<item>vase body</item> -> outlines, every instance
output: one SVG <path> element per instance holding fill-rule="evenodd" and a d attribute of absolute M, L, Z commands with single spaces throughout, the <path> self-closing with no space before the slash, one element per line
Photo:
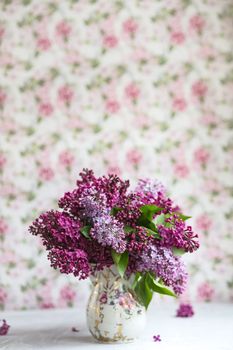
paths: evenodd
<path fill-rule="evenodd" d="M 93 285 L 92 290 L 87 307 L 87 322 L 89 330 L 93 337 L 100 342 L 109 343 L 125 343 L 134 341 L 144 329 L 146 324 L 146 313 L 145 309 L 135 298 L 129 288 L 129 281 L 121 278 L 114 265 L 112 267 L 96 272 L 95 276 L 91 276 L 91 280 Z"/>

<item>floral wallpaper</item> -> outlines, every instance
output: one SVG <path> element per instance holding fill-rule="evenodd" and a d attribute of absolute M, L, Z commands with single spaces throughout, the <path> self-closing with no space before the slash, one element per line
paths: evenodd
<path fill-rule="evenodd" d="M 28 225 L 40 212 L 56 206 L 56 201 L 64 192 L 73 188 L 78 174 L 83 167 L 93 168 L 97 174 L 114 173 L 130 178 L 132 182 L 141 177 L 156 177 L 166 185 L 172 195 L 188 215 L 192 215 L 191 223 L 200 234 L 201 250 L 186 259 L 191 277 L 187 294 L 192 300 L 207 301 L 229 301 L 233 299 L 232 252 L 232 146 L 233 72 L 232 35 L 233 1 L 203 0 L 129 0 L 46 0 L 42 1 L 22 0 L 2 0 L 0 6 L 0 228 L 0 309 L 11 309 L 66 307 L 81 303 L 89 293 L 88 284 L 60 274 L 50 268 L 40 241 L 27 232 Z"/>

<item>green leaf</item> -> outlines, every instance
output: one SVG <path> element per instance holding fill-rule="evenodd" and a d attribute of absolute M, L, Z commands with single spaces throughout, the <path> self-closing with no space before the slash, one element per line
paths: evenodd
<path fill-rule="evenodd" d="M 140 226 L 146 227 L 149 231 L 148 231 L 151 235 L 152 233 L 151 231 L 153 231 L 153 237 L 154 235 L 155 237 L 158 232 L 155 223 L 157 224 L 157 222 L 153 220 L 153 216 L 161 211 L 164 208 L 159 207 L 155 205 L 145 205 L 141 207 L 140 206 L 141 215 L 136 223 Z M 160 218 L 161 221 L 163 217 L 163 223 L 165 219 L 164 214 L 161 214 L 157 216 L 157 218 Z"/>
<path fill-rule="evenodd" d="M 91 239 L 89 234 L 91 229 L 91 226 L 89 225 L 85 226 L 83 226 L 80 230 L 83 235 L 84 236 L 89 239 Z"/>
<path fill-rule="evenodd" d="M 166 287 L 162 284 L 158 282 L 148 273 L 147 278 L 149 287 L 155 292 L 160 294 L 167 295 L 171 296 L 176 297 L 176 294 L 168 288 Z"/>
<path fill-rule="evenodd" d="M 185 252 L 185 250 L 181 248 L 178 248 L 174 247 L 173 249 L 172 247 L 173 254 L 177 256 L 180 256 L 184 254 Z"/>
<path fill-rule="evenodd" d="M 189 220 L 187 219 L 191 218 L 191 216 L 187 216 L 180 213 L 178 213 L 179 218 L 183 220 L 184 221 Z"/>
<path fill-rule="evenodd" d="M 152 221 L 148 220 L 146 216 L 143 214 L 142 214 L 137 221 L 137 223 L 140 227 L 141 226 L 151 229 L 153 232 L 153 230 L 156 231 L 156 227 L 154 223 Z"/>
<path fill-rule="evenodd" d="M 115 264 L 118 265 L 119 261 L 121 257 L 121 254 L 116 252 L 116 251 L 112 249 L 111 252 L 112 257 Z"/>
<path fill-rule="evenodd" d="M 124 232 L 126 233 L 130 233 L 134 231 L 135 229 L 133 227 L 129 226 L 125 225 L 127 226 L 124 226 Z"/>
<path fill-rule="evenodd" d="M 128 265 L 129 254 L 126 250 L 121 256 L 119 261 L 117 265 L 118 271 L 121 277 L 123 278 L 123 277 Z"/>
<path fill-rule="evenodd" d="M 111 252 L 112 257 L 114 262 L 116 265 L 117 269 L 119 273 L 122 278 L 124 277 L 124 274 L 127 268 L 128 264 L 129 255 L 127 251 L 126 251 L 123 253 L 122 254 L 118 253 L 112 249 Z"/>
<path fill-rule="evenodd" d="M 122 210 L 122 208 L 118 207 L 113 207 L 110 212 L 111 215 L 115 216 L 118 212 Z"/>
<path fill-rule="evenodd" d="M 162 225 L 166 227 L 171 228 L 175 225 L 174 224 L 172 220 L 172 214 L 165 214 L 163 213 L 159 215 L 154 218 L 153 222 L 156 226 L 158 225 Z M 165 219 L 170 219 L 170 221 L 168 221 Z"/>
<path fill-rule="evenodd" d="M 157 230 L 156 232 L 152 230 L 147 228 L 147 231 L 150 237 L 151 235 L 155 238 L 160 239 L 161 238 Z"/>
<path fill-rule="evenodd" d="M 131 288 L 134 290 L 138 281 L 141 276 L 141 273 L 137 272 L 136 271 L 134 281 Z"/>
<path fill-rule="evenodd" d="M 138 282 L 136 285 L 135 290 L 135 292 L 139 300 L 145 307 L 147 309 L 151 301 L 153 296 L 153 291 L 152 293 L 151 289 L 148 284 L 147 278 L 147 274 L 145 274 Z"/>
<path fill-rule="evenodd" d="M 165 222 L 165 218 L 166 220 L 165 213 L 164 215 L 163 213 L 155 217 L 155 219 L 153 221 L 154 224 L 157 225 L 163 225 Z"/>
<path fill-rule="evenodd" d="M 152 220 L 154 215 L 158 213 L 162 210 L 164 209 L 162 208 L 152 204 L 150 205 L 145 205 L 140 207 L 141 214 L 142 212 L 146 218 L 150 221 Z"/>
<path fill-rule="evenodd" d="M 147 309 L 152 299 L 153 295 L 153 293 L 150 288 L 147 281 L 147 278 L 145 278 L 144 287 L 144 291 L 143 300 L 145 308 Z"/>

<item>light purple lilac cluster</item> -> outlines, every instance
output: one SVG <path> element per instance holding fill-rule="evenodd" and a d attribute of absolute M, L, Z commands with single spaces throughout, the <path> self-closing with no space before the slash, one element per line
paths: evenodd
<path fill-rule="evenodd" d="M 171 199 L 167 197 L 165 188 L 158 180 L 140 180 L 134 191 L 129 188 L 129 181 L 124 181 L 115 175 L 96 177 L 92 170 L 84 169 L 80 174 L 80 178 L 76 184 L 76 188 L 71 192 L 65 193 L 58 203 L 60 211 L 51 210 L 41 214 L 32 224 L 29 229 L 32 234 L 40 236 L 48 252 L 52 267 L 60 269 L 61 273 L 71 273 L 83 280 L 97 269 L 102 269 L 113 264 L 112 250 L 119 254 L 127 252 L 128 258 L 127 274 L 138 272 L 151 272 L 166 285 L 172 287 L 176 294 L 182 293 L 185 287 L 187 276 L 185 269 L 180 257 L 174 255 L 173 250 L 177 248 L 187 252 L 192 252 L 199 247 L 198 238 L 193 232 L 190 226 L 187 226 L 178 206 L 174 205 Z M 143 217 L 143 206 L 158 209 L 149 217 Z M 155 225 L 158 216 L 162 216 L 166 219 Z"/>
<path fill-rule="evenodd" d="M 92 238 L 97 240 L 101 245 L 106 246 L 112 247 L 117 253 L 123 253 L 126 249 L 126 242 L 125 238 L 124 225 L 113 217 L 113 216 L 108 215 L 104 215 L 96 218 L 95 217 L 93 229 L 91 227 L 90 234 Z"/>
<path fill-rule="evenodd" d="M 138 257 L 137 261 L 136 270 L 141 272 L 145 272 L 149 271 L 155 274 L 156 277 L 162 280 L 165 285 L 169 287 L 171 286 L 176 294 L 180 294 L 184 291 L 188 276 L 184 264 L 179 257 L 175 256 L 169 248 L 164 248 L 153 245 L 147 246 L 140 257 Z"/>
<path fill-rule="evenodd" d="M 139 193 L 141 198 L 145 197 L 146 201 L 148 201 L 148 197 L 152 199 L 152 201 L 157 198 L 158 198 L 159 194 L 163 195 L 164 197 L 166 194 L 166 190 L 164 186 L 159 180 L 155 179 L 152 180 L 147 178 L 145 179 L 139 179 L 138 183 L 135 189 L 135 193 Z"/>

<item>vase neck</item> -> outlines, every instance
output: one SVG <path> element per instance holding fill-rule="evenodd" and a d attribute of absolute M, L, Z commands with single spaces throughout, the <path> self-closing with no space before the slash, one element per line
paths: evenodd
<path fill-rule="evenodd" d="M 98 282 L 99 283 L 107 283 L 107 281 L 111 281 L 118 280 L 118 281 L 123 280 L 120 276 L 115 265 L 111 265 L 110 267 L 107 267 L 102 270 L 98 271 L 95 271 L 90 277 L 91 280 L 94 285 Z"/>

